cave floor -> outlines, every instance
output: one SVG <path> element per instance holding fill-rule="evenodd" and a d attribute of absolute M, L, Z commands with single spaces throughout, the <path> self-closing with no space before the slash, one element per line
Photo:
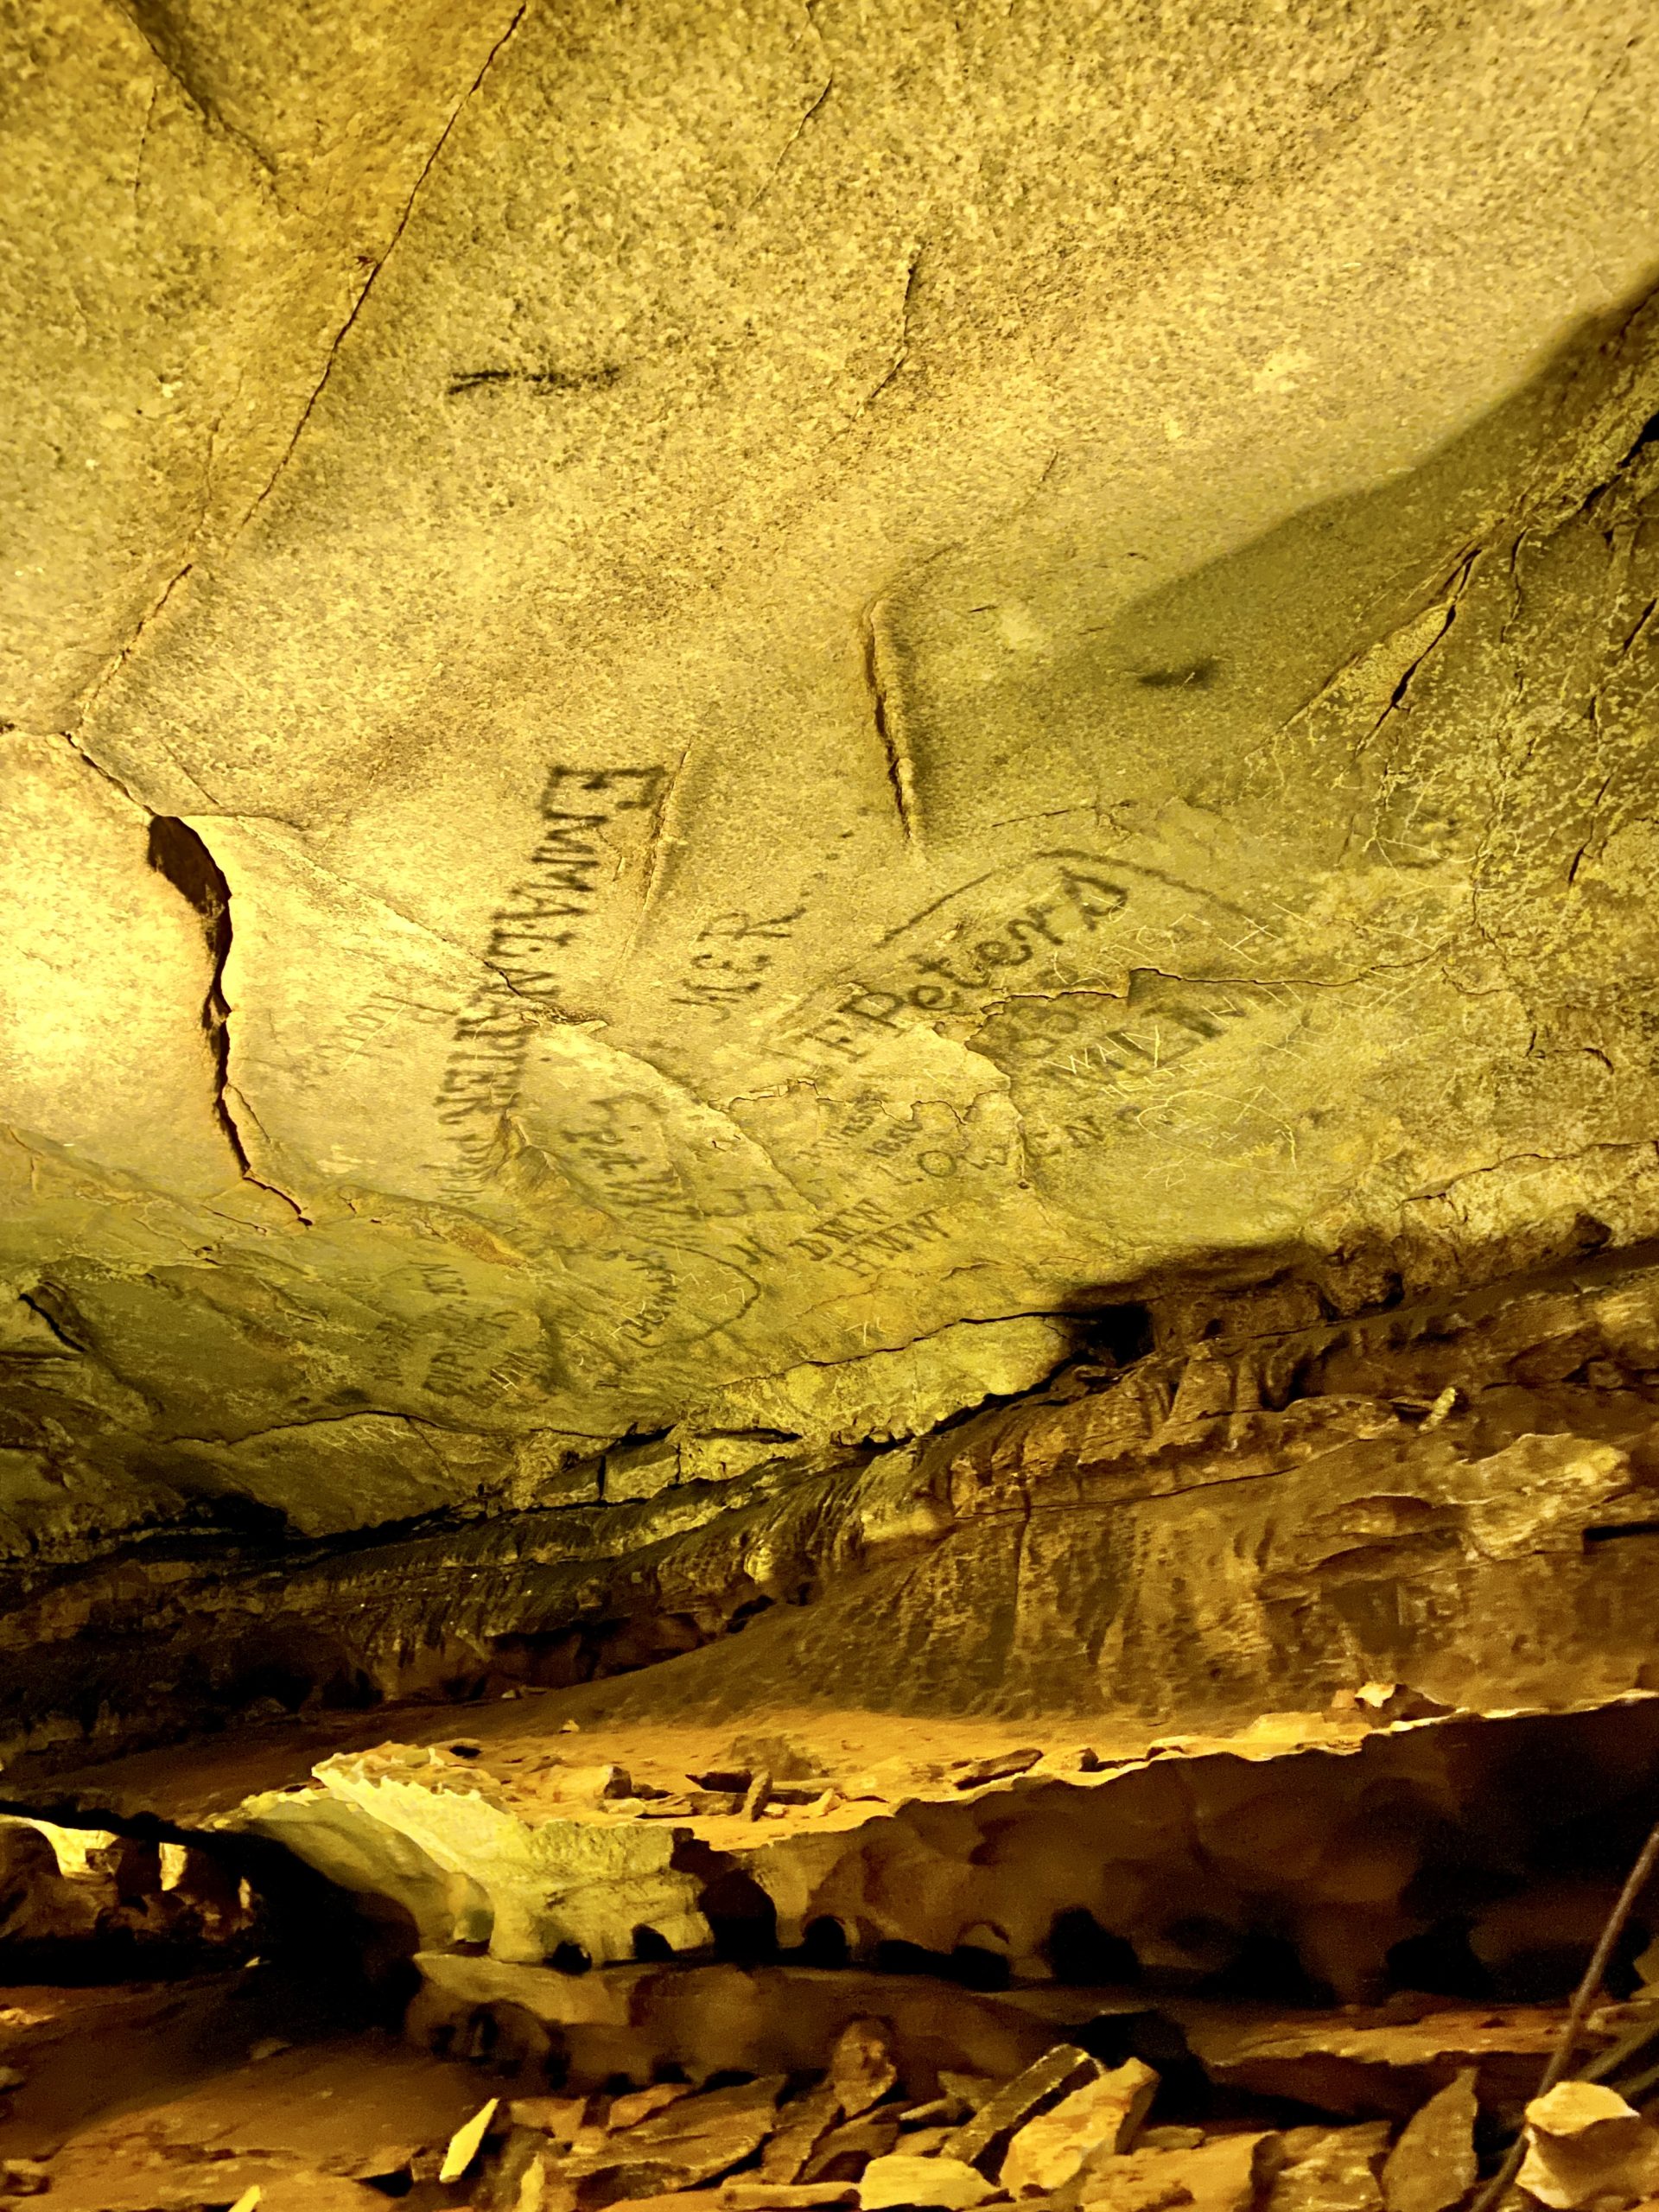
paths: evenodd
<path fill-rule="evenodd" d="M 0 1772 L 0 1801 L 14 1810 L 156 1818 L 191 1827 L 220 1820 L 252 1796 L 303 1787 L 320 1762 L 391 1743 L 445 1750 L 454 1745 L 517 1804 L 569 1813 L 581 1809 L 558 1792 L 559 1770 L 614 1766 L 645 1789 L 678 1798 L 701 1773 L 754 1761 L 742 1746 L 777 1747 L 776 1781 L 792 1783 L 800 1776 L 834 1779 L 834 1806 L 772 1799 L 760 1816 L 785 1826 L 855 1824 L 879 1804 L 957 1796 L 981 1767 L 1087 1785 L 1145 1760 L 1224 1754 L 1258 1762 L 1306 1751 L 1352 1751 L 1382 1734 L 1454 1716 L 1399 1696 L 1385 1683 L 1329 1711 L 1267 1713 L 1230 1732 L 1164 1732 L 1132 1716 L 1065 1713 L 1011 1720 L 999 1715 L 930 1715 L 809 1706 L 756 1707 L 738 1727 L 727 1719 L 615 1709 L 619 1681 L 514 1693 L 491 1700 L 456 1704 L 416 1700 L 238 1724 L 224 1732 L 101 1758 L 63 1751 L 25 1754 Z M 716 1834 L 747 1832 L 748 1818 L 679 1807 L 675 1815 Z M 1563 1713 L 1646 1703 L 1658 1693 L 1637 1692 L 1622 1699 L 1539 1709 Z"/>
<path fill-rule="evenodd" d="M 49 2175 L 52 2212 L 152 2212 L 234 2202 L 247 2188 L 259 2187 L 263 2212 L 322 2212 L 378 2200 L 355 2177 L 397 2174 L 429 2141 L 447 2139 L 479 2106 L 477 2069 L 411 2049 L 382 2030 L 342 2031 L 310 1993 L 285 1977 L 257 1968 L 178 1982 L 77 1988 L 29 1985 L 0 1991 L 0 2063 L 22 2078 L 0 2102 L 0 2202 L 9 2202 L 6 2160 L 39 2163 Z"/>
<path fill-rule="evenodd" d="M 1461 2156 L 1512 2126 L 1567 2015 L 1563 2005 L 1471 2007 L 1421 1999 L 1376 2010 L 1284 2013 L 1262 2005 L 1185 2004 L 1134 2012 L 1122 1993 L 1005 1993 L 994 2005 L 1029 2014 L 1029 2065 L 976 2071 L 974 2015 L 988 2000 L 890 1978 L 854 1977 L 860 2006 L 824 2071 L 731 2069 L 698 2080 L 673 2065 L 639 2066 L 643 2097 L 619 2071 L 601 2086 L 556 2085 L 522 2044 L 474 2031 L 461 2055 L 436 2056 L 380 2028 L 342 2029 L 308 1988 L 257 1965 L 236 1973 L 124 1987 L 15 1986 L 0 2009 L 0 2067 L 16 2085 L 0 2098 L 0 2205 L 42 2191 L 53 2212 L 370 2212 L 375 2205 L 541 2212 L 586 2204 L 721 2205 L 731 2211 L 877 2201 L 871 2160 L 897 2154 L 950 2161 L 948 2128 L 1032 2078 L 1053 2075 L 1030 2109 L 1052 2109 L 1062 2071 L 1074 2088 L 1125 2079 L 1141 2085 L 1133 2158 L 1095 2158 L 1090 2194 L 978 2179 L 976 2202 L 1018 2198 L 1032 2209 L 1125 2202 L 1166 2205 L 1195 2204 L 1211 2212 L 1359 2212 L 1402 2201 L 1378 2190 L 1403 2123 L 1466 2092 Z M 1115 2024 L 1153 2022 L 1195 2056 L 1160 2073 L 1109 2044 Z M 691 2158 L 683 2131 L 664 2144 L 639 2122 L 668 2112 L 715 2136 L 695 2152 L 713 2173 L 651 2162 Z M 1605 2050 L 1642 2009 L 1608 2005 L 1591 2018 L 1590 2050 Z M 828 2178 L 779 2180 L 802 2131 L 814 2139 Z M 442 2179 L 445 2156 L 482 2114 L 466 2170 Z M 849 2043 L 858 2045 L 865 2078 L 855 2097 L 843 2080 Z M 712 2003 L 730 2015 L 737 1978 L 728 1971 Z M 1170 2192 L 1204 2180 L 1218 2161 L 1217 2194 Z M 675 1970 L 689 1991 L 713 1986 L 696 1968 Z M 932 2019 L 931 2044 L 917 2039 L 918 2006 Z M 803 1998 L 827 1977 L 802 1974 Z M 825 2101 L 838 2086 L 845 2117 Z"/>

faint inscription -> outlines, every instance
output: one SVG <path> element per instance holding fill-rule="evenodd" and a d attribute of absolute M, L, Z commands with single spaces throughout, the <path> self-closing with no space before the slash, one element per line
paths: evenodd
<path fill-rule="evenodd" d="M 775 1264 L 776 1255 L 749 1232 L 757 1218 L 786 1217 L 798 1206 L 790 1188 L 746 1175 L 686 1169 L 672 1124 L 658 1103 L 643 1095 L 624 1094 L 598 1102 L 581 1116 L 563 1120 L 558 1131 L 559 1165 L 569 1183 L 592 1205 L 621 1225 L 627 1240 L 622 1256 L 645 1276 L 644 1292 L 637 1308 L 619 1321 L 620 1332 L 639 1344 L 658 1341 L 672 1322 L 689 1283 L 702 1281 L 707 1299 L 708 1263 L 748 1271 Z"/>
<path fill-rule="evenodd" d="M 851 1065 L 867 1058 L 884 1038 L 900 1035 L 921 1020 L 976 1014 L 988 1001 L 1020 989 L 1027 975 L 1053 963 L 1073 941 L 1089 937 L 1127 907 L 1130 892 L 1102 865 L 1066 859 L 1053 869 L 1050 887 L 1005 912 L 971 937 L 961 927 L 947 950 L 902 951 L 894 956 L 887 972 L 855 982 L 842 990 L 831 1012 L 803 1033 L 804 1047 Z"/>
<path fill-rule="evenodd" d="M 556 766 L 549 771 L 540 803 L 541 835 L 507 898 L 493 916 L 483 957 L 489 971 L 474 988 L 457 1015 L 437 1103 L 437 1115 L 460 1158 L 452 1185 L 475 1189 L 498 1160 L 503 1123 L 521 1096 L 524 1066 L 542 1016 L 563 1019 L 561 956 L 575 942 L 615 868 L 615 853 L 603 834 L 620 816 L 656 814 L 666 777 L 660 768 Z"/>
<path fill-rule="evenodd" d="M 807 1235 L 796 1238 L 789 1248 L 790 1253 L 845 1270 L 866 1281 L 877 1276 L 890 1260 L 923 1250 L 930 1245 L 947 1242 L 950 1231 L 940 1219 L 938 1207 L 900 1217 L 882 1198 L 868 1198 L 818 1219 Z"/>
<path fill-rule="evenodd" d="M 549 772 L 540 803 L 541 835 L 523 873 L 493 921 L 483 957 L 515 993 L 558 1013 L 559 956 L 572 944 L 594 911 L 607 871 L 614 869 L 615 855 L 602 834 L 620 815 L 640 813 L 654 816 L 661 798 L 665 772 L 658 768 L 590 768 L 556 766 Z"/>
<path fill-rule="evenodd" d="M 1206 1089 L 1215 1075 L 1187 1065 L 1208 1049 L 1248 1039 L 1254 1048 L 1265 1041 L 1262 1024 L 1287 1011 L 1283 993 L 1263 988 L 1190 985 L 1159 978 L 1151 988 L 1104 1010 L 1101 1001 L 1083 995 L 1009 1002 L 967 1041 L 1004 1071 L 1021 1111 L 1023 1149 L 1033 1159 L 1122 1141 L 1126 1130 L 1147 1128 L 1172 1098 Z"/>
<path fill-rule="evenodd" d="M 1221 989 L 1203 991 L 1176 986 L 1160 992 L 1152 1002 L 1103 1019 L 1095 1002 L 1079 995 L 1012 1001 L 984 1022 L 969 1044 L 1012 1076 L 1040 1073 L 1045 1080 L 1085 1090 L 1115 1090 L 1175 1065 L 1249 1020 L 1258 1008 L 1250 997 Z"/>
<path fill-rule="evenodd" d="M 710 1010 L 723 1018 L 760 991 L 774 957 L 773 946 L 788 940 L 806 909 L 798 905 L 783 914 L 755 919 L 743 911 L 723 914 L 709 922 L 698 931 L 697 946 L 672 997 L 674 1002 Z"/>

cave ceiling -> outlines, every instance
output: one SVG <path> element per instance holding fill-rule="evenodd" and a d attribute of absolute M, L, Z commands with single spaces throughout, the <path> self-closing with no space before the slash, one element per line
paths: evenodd
<path fill-rule="evenodd" d="M 782 1439 L 885 1443 L 1039 1384 L 1149 1284 L 1262 1278 L 1312 1253 L 1365 1306 L 1482 1253 L 1511 1265 L 1659 1232 L 1655 696 L 1659 226 L 1652 23 L 1630 3 L 1132 5 L 386 0 L 56 0 L 9 19 L 4 639 L 3 1407 L 0 1542 L 35 1563 L 219 1511 L 287 1538 L 340 1539 L 450 1512 L 556 1507 L 607 1446 L 606 1497 L 649 1497 L 663 1463 L 729 1478 Z"/>

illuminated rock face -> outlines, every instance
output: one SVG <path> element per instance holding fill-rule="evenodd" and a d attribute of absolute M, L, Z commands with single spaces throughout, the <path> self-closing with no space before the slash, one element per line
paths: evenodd
<path fill-rule="evenodd" d="M 437 1688 L 459 1664 L 435 1615 L 473 1608 L 469 1665 L 507 1637 L 612 1637 L 601 1672 L 690 1649 L 785 1594 L 790 1575 L 718 1534 L 792 1497 L 810 1595 L 853 1558 L 851 1480 L 876 1484 L 893 1541 L 943 1530 L 887 1452 L 1076 1361 L 1147 1356 L 1122 1309 L 1143 1304 L 1196 1420 L 1249 1405 L 1207 1402 L 1192 1300 L 1290 1274 L 1339 1315 L 1644 1238 L 1657 1229 L 1655 640 L 1659 323 L 1643 301 L 1659 236 L 1648 148 L 1656 59 L 1633 5 L 1313 13 L 759 6 L 242 9 L 147 4 L 33 16 L 11 71 L 29 185 L 12 236 L 5 766 L 4 1377 L 0 1506 L 13 1628 L 6 1727 L 134 1709 L 98 1637 L 137 1634 L 215 1695 Z M 466 1518 L 468 1550 L 441 1539 L 412 1620 L 390 1600 L 325 1647 L 287 1549 Z M 1645 1417 L 1624 1405 L 1611 1428 L 1550 1418 L 1570 1542 L 1624 1482 Z M 1545 1702 L 1632 1684 L 1632 1638 L 1593 1606 Z M 1480 1512 L 1446 1472 L 1515 1448 L 1512 1432 L 1413 1463 L 1481 1560 Z M 1205 1515 L 1170 1508 L 1156 1573 L 1209 1587 Z M 905 1622 L 912 1677 L 948 1707 L 956 1661 Z M 1654 1359 L 1615 1351 L 1596 1389 L 1642 1394 Z M 1057 1621 L 1078 1622 L 1061 1560 L 1047 1567 Z"/>

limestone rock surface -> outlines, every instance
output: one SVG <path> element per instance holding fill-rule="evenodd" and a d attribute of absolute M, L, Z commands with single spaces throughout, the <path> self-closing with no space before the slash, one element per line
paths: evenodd
<path fill-rule="evenodd" d="M 1421 1632 L 1441 1702 L 1617 1695 L 1633 1686 L 1636 1597 L 1582 1533 L 1627 1482 L 1637 1423 L 1466 1440 L 1357 1436 L 1314 1477 L 1284 1469 L 1248 1541 L 1169 1481 L 1111 1521 L 1090 1495 L 1017 1547 L 975 1533 L 930 1438 L 1081 1363 L 1147 1356 L 1122 1315 L 1146 1306 L 1183 1365 L 1152 1427 L 1248 1414 L 1255 1401 L 1156 1300 L 1325 1270 L 1328 1319 L 1659 1233 L 1656 680 L 1659 48 L 1637 0 L 1378 0 L 1365 8 L 670 0 L 664 5 L 51 0 L 7 23 L 6 558 L 0 671 L 0 1617 L 9 1751 L 326 1695 L 337 1702 L 670 1661 L 912 1543 L 935 1543 L 931 1605 L 992 1620 L 1013 1705 L 1052 1707 L 1036 1650 L 1068 1646 L 1085 1699 L 1169 1713 L 1250 1675 L 1267 1609 L 1314 1607 L 1313 1674 L 1398 1680 L 1369 1568 L 1400 1543 L 1457 1587 Z M 1191 1685 L 1174 1624 L 1033 1592 L 1207 1583 L 1222 1557 L 1228 1612 Z M 1485 1590 L 1557 1611 L 1531 1649 L 1456 1656 Z M 925 1622 L 894 1603 L 895 1643 L 924 1702 L 981 1694 L 930 1675 Z M 830 1615 L 791 1679 L 856 1670 L 861 1641 Z M 1252 1678 L 1232 1701 L 1245 1715 L 1306 1700 Z M 1467 1378 L 1414 1376 L 1402 1421 Z"/>

